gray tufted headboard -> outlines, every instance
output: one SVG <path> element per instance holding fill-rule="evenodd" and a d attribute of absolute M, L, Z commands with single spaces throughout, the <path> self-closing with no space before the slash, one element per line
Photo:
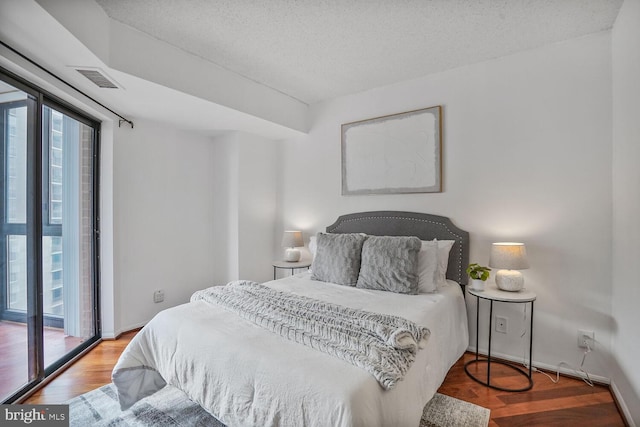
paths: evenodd
<path fill-rule="evenodd" d="M 375 211 L 350 214 L 340 216 L 335 223 L 327 227 L 326 231 L 332 233 L 365 233 L 370 235 L 387 236 L 416 236 L 423 240 L 437 239 L 442 240 L 455 240 L 449 256 L 449 262 L 446 277 L 457 282 L 464 287 L 468 281 L 465 270 L 469 262 L 469 233 L 460 229 L 452 223 L 450 219 L 446 217 L 421 213 L 394 211 Z"/>

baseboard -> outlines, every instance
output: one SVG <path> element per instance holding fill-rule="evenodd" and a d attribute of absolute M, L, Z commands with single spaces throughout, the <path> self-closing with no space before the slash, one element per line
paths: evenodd
<path fill-rule="evenodd" d="M 116 332 L 114 333 L 103 333 L 102 335 L 102 339 L 105 340 L 116 340 L 122 336 L 125 333 L 137 330 L 139 330 L 146 325 L 147 322 L 143 322 L 136 324 L 132 325 L 122 328 Z"/>
<path fill-rule="evenodd" d="M 629 427 L 637 427 L 634 421 L 630 411 L 619 390 L 614 381 L 612 380 L 610 384 L 610 389 L 614 398 L 616 404 L 623 415 L 625 419 L 625 421 Z"/>
<path fill-rule="evenodd" d="M 532 366 L 538 369 L 553 373 L 559 372 L 560 374 L 564 376 L 582 380 L 584 378 L 573 370 L 557 365 L 551 365 L 533 360 Z M 492 358 L 500 359 L 518 364 L 523 365 L 523 359 L 502 353 L 492 352 Z M 611 379 L 609 378 L 589 373 L 589 376 L 594 383 L 609 386 L 611 383 Z M 467 351 L 475 353 L 475 347 L 468 346 Z M 486 357 L 486 354 L 481 351 L 478 353 Z"/>

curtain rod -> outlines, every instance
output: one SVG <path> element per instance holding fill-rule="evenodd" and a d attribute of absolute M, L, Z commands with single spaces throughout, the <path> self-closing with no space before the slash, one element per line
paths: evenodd
<path fill-rule="evenodd" d="M 0 40 L 0 44 L 30 63 L 37 67 L 48 74 L 84 96 L 102 107 L 115 115 L 119 118 L 119 128 L 124 122 L 130 125 L 133 130 L 134 126 L 133 121 L 127 119 L 110 108 L 106 106 L 97 100 L 55 74 L 7 44 L 4 41 Z"/>

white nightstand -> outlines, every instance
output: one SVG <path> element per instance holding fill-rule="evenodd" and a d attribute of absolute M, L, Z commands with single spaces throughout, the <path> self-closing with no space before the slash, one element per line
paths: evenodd
<path fill-rule="evenodd" d="M 476 297 L 477 304 L 476 323 L 476 350 L 475 359 L 467 362 L 465 365 L 465 372 L 473 379 L 483 385 L 496 389 L 504 391 L 525 391 L 531 389 L 533 385 L 532 374 L 532 349 L 534 301 L 536 300 L 536 293 L 524 289 L 518 292 L 512 292 L 502 291 L 493 284 L 486 286 L 485 291 L 479 291 L 468 289 L 468 293 Z M 529 366 L 528 373 L 519 367 L 507 362 L 499 361 L 491 359 L 491 346 L 493 315 L 493 301 L 497 302 L 508 303 L 531 304 L 529 339 Z M 524 375 L 528 380 L 528 385 L 517 389 L 513 389 L 496 386 L 491 384 L 491 363 L 507 366 Z M 486 358 L 480 360 L 478 349 L 479 315 L 480 309 L 480 299 L 488 300 L 490 302 L 489 321 L 489 325 L 488 352 Z M 487 376 L 485 381 L 476 377 L 469 371 L 468 366 L 474 364 L 487 363 Z"/>
<path fill-rule="evenodd" d="M 311 262 L 309 261 L 290 262 L 284 261 L 274 261 L 272 265 L 274 269 L 274 280 L 276 280 L 276 275 L 277 269 L 290 269 L 292 276 L 296 269 L 302 269 L 304 268 L 309 269 Z"/>

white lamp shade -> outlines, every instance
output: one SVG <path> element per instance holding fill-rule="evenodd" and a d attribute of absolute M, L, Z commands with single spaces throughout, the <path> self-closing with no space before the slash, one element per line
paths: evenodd
<path fill-rule="evenodd" d="M 285 231 L 283 235 L 282 242 L 281 246 L 287 248 L 301 247 L 305 245 L 304 244 L 302 235 L 302 231 Z"/>
<path fill-rule="evenodd" d="M 527 258 L 526 249 L 524 243 L 504 242 L 500 242 L 498 243 L 493 243 L 490 256 L 489 266 L 494 268 L 508 270 L 521 270 L 530 268 Z"/>

